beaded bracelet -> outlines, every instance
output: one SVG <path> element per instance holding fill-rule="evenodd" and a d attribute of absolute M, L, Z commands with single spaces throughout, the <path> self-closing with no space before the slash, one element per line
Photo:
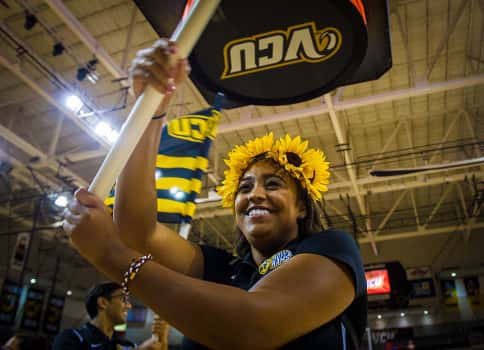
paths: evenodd
<path fill-rule="evenodd" d="M 127 295 L 129 294 L 128 283 L 134 279 L 138 273 L 145 263 L 152 259 L 152 255 L 148 254 L 140 257 L 136 259 L 132 259 L 132 261 L 128 269 L 124 274 L 123 279 L 123 281 L 121 285 L 123 289 L 123 292 Z"/>
<path fill-rule="evenodd" d="M 152 120 L 157 120 L 162 118 L 166 116 L 166 112 L 164 112 L 160 114 L 153 117 L 152 116 Z"/>

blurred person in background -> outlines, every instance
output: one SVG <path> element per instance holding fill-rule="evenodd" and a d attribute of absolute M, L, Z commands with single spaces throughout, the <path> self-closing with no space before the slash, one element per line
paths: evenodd
<path fill-rule="evenodd" d="M 76 329 L 75 328 L 67 329 L 62 332 L 55 338 L 53 350 L 63 350 L 92 349 L 103 350 L 120 349 L 159 350 L 161 346 L 160 342 L 154 337 L 148 339 L 138 346 L 130 341 L 115 335 L 114 326 L 126 323 L 127 315 L 131 305 L 122 290 L 121 285 L 111 282 L 107 282 L 94 286 L 86 296 L 85 307 L 91 321 Z"/>

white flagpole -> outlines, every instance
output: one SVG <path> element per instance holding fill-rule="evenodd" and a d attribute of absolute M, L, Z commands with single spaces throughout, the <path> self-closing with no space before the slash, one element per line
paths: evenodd
<path fill-rule="evenodd" d="M 185 239 L 189 239 L 188 238 L 191 228 L 191 224 L 189 223 L 182 223 L 179 228 L 179 235 Z"/>
<path fill-rule="evenodd" d="M 137 100 L 121 130 L 119 138 L 112 147 L 104 160 L 95 177 L 89 187 L 89 191 L 94 193 L 102 199 L 106 198 L 114 183 L 124 167 L 137 144 L 149 123 L 154 113 L 164 97 L 153 88 L 148 86 L 143 93 Z M 220 0 L 197 0 L 187 17 L 180 22 L 169 40 L 175 41 L 179 50 L 180 57 L 187 57 L 219 4 Z"/>

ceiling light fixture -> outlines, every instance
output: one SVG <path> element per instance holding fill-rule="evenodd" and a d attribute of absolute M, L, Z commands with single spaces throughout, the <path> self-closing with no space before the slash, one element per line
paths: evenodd
<path fill-rule="evenodd" d="M 54 44 L 52 52 L 52 56 L 58 56 L 62 55 L 65 50 L 65 49 L 64 45 L 60 42 L 58 42 Z"/>
<path fill-rule="evenodd" d="M 80 67 L 77 71 L 76 77 L 79 82 L 81 82 L 85 79 L 88 74 L 89 73 L 87 68 L 83 67 Z"/>
<path fill-rule="evenodd" d="M 66 97 L 65 102 L 66 107 L 70 109 L 72 111 L 76 113 L 78 113 L 84 105 L 81 99 L 76 95 L 73 94 Z"/>
<path fill-rule="evenodd" d="M 107 138 L 108 142 L 113 143 L 118 139 L 119 135 L 117 131 L 116 130 L 112 130 L 107 134 Z"/>
<path fill-rule="evenodd" d="M 184 192 L 180 190 L 180 191 L 177 192 L 174 196 L 176 200 L 180 201 L 184 201 L 186 196 Z"/>
<path fill-rule="evenodd" d="M 88 70 L 93 71 L 97 70 L 96 69 L 96 67 L 98 63 L 99 62 L 97 58 L 94 58 L 89 61 L 88 62 L 86 66 Z"/>
<path fill-rule="evenodd" d="M 87 62 L 85 66 L 79 67 L 77 71 L 76 77 L 79 82 L 81 82 L 87 78 L 92 84 L 96 84 L 99 79 L 99 75 L 96 71 L 97 66 L 98 62 L 99 62 L 97 58 L 93 58 Z"/>
<path fill-rule="evenodd" d="M 68 198 L 63 195 L 59 195 L 55 200 L 54 203 L 56 206 L 61 207 L 63 208 L 67 206 L 68 202 Z"/>
<path fill-rule="evenodd" d="M 25 17 L 24 28 L 28 31 L 29 31 L 37 24 L 38 20 L 36 16 L 28 11 L 25 11 Z"/>
<path fill-rule="evenodd" d="M 102 121 L 98 123 L 95 128 L 95 131 L 99 136 L 104 137 L 108 137 L 108 136 L 112 131 L 111 127 L 105 122 Z"/>
<path fill-rule="evenodd" d="M 185 194 L 182 190 L 177 187 L 171 187 L 169 191 L 170 193 L 173 197 L 174 198 L 179 201 L 183 201 L 185 198 Z"/>
<path fill-rule="evenodd" d="M 94 72 L 90 72 L 87 76 L 87 78 L 93 85 L 96 84 L 99 79 L 99 78 L 98 74 Z"/>

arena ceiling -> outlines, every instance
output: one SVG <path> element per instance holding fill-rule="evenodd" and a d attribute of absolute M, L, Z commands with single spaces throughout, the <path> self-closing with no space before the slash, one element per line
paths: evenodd
<path fill-rule="evenodd" d="M 224 166 L 222 160 L 233 145 L 272 131 L 278 136 L 288 133 L 309 139 L 311 145 L 324 149 L 333 168 L 331 186 L 323 204 L 326 223 L 345 230 L 357 236 L 365 263 L 399 260 L 407 267 L 431 266 L 436 273 L 451 267 L 480 267 L 484 262 L 480 247 L 484 246 L 484 216 L 480 210 L 484 194 L 484 165 L 471 166 L 379 179 L 368 174 L 371 169 L 434 165 L 481 157 L 484 150 L 484 0 L 389 0 L 393 68 L 378 80 L 340 88 L 333 92 L 303 103 L 277 107 L 250 106 L 224 111 L 218 133 L 211 152 L 209 173 L 205 180 L 190 239 L 233 249 L 233 218 L 230 211 L 222 208 L 211 192 L 222 177 Z M 90 183 L 110 145 L 109 140 L 95 132 L 100 120 L 119 130 L 135 99 L 126 88 L 127 67 L 138 49 L 147 47 L 157 39 L 157 35 L 132 1 L 116 0 L 31 0 L 1 0 L 0 5 L 0 217 L 1 264 L 7 266 L 15 234 L 36 227 L 28 271 L 50 278 L 54 272 L 53 258 L 60 255 L 61 267 L 59 281 L 84 287 L 92 283 L 92 272 L 70 247 L 59 228 L 60 211 L 53 203 L 57 194 Z M 193 83 L 188 82 L 180 89 L 169 110 L 170 117 L 202 109 L 208 105 Z M 76 90 L 95 113 L 74 113 L 64 106 L 65 97 Z M 78 69 L 96 58 L 97 83 L 77 80 Z M 38 18 L 31 30 L 26 29 L 26 11 Z M 52 55 L 55 43 L 62 43 L 64 50 L 61 55 Z"/>

